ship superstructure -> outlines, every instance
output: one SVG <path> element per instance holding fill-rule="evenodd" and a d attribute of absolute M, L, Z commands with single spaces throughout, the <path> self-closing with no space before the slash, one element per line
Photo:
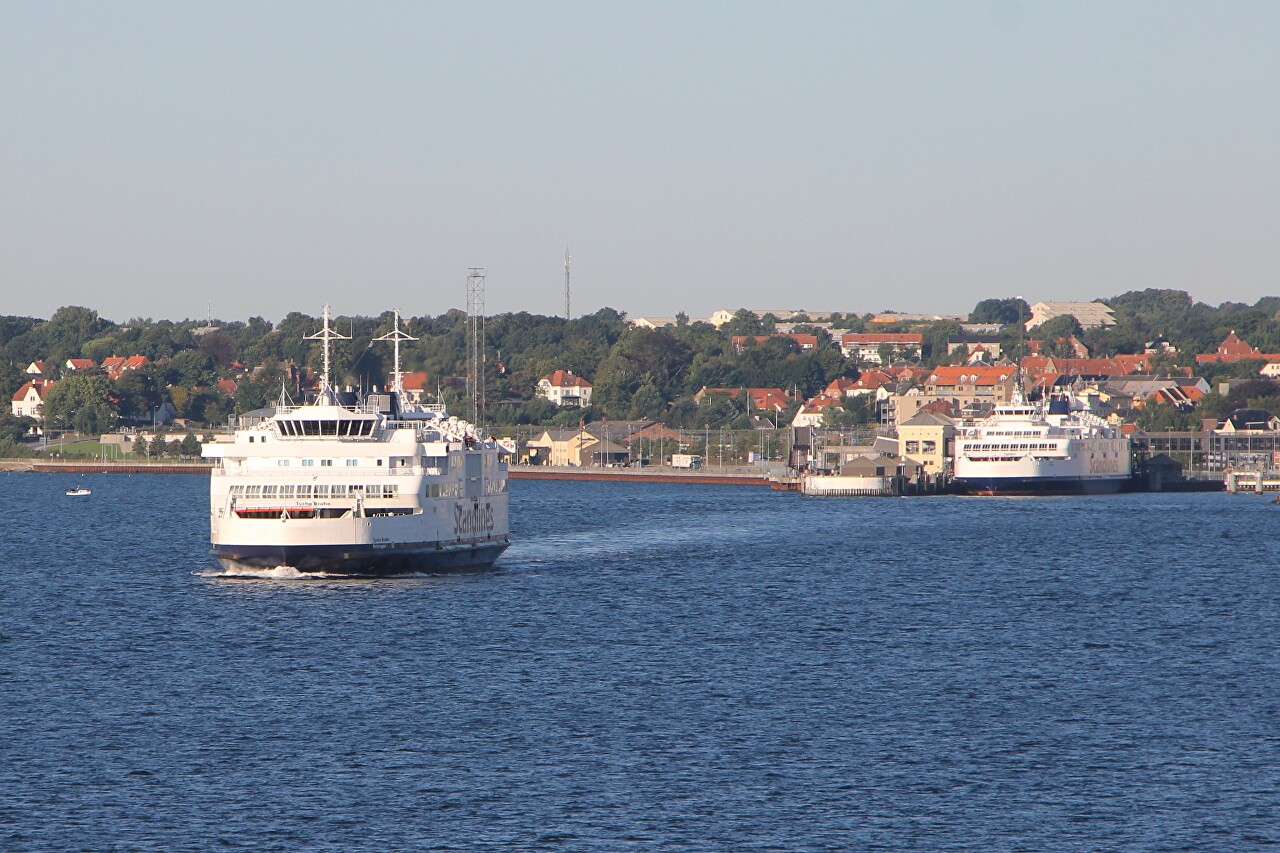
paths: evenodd
<path fill-rule="evenodd" d="M 399 369 L 399 342 L 412 339 L 399 330 L 397 311 L 394 332 L 381 339 L 394 342 L 396 356 L 391 389 L 364 395 L 333 390 L 328 377 L 330 341 L 342 338 L 331 329 L 326 305 L 323 330 L 310 339 L 324 341 L 325 373 L 316 400 L 303 405 L 280 404 L 269 417 L 241 425 L 230 434 L 204 446 L 203 455 L 217 461 L 211 475 L 210 510 L 212 554 L 228 571 L 292 567 L 300 571 L 358 575 L 427 572 L 491 565 L 508 546 L 507 467 L 502 448 L 471 424 L 447 415 L 442 406 L 406 404 Z"/>
<path fill-rule="evenodd" d="M 960 427 L 956 434 L 954 473 L 956 490 L 962 494 L 1013 495 L 1103 493 L 1119 491 L 1131 476 L 1131 442 L 1117 427 L 1087 410 L 1079 400 L 1067 392 L 1036 402 L 1026 402 L 1020 388 L 1015 388 L 1010 403 L 998 405 L 989 417 Z"/>

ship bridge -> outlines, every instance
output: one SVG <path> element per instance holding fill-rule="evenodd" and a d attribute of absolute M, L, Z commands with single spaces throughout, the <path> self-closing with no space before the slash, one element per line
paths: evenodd
<path fill-rule="evenodd" d="M 376 412 L 360 412 L 336 405 L 313 405 L 278 411 L 271 421 L 282 438 L 349 438 L 374 436 L 381 419 Z"/>

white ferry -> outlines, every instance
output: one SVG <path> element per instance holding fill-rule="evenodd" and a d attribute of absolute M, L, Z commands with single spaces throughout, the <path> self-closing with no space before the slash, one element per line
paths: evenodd
<path fill-rule="evenodd" d="M 490 566 L 508 546 L 507 465 L 499 445 L 472 425 L 446 414 L 442 407 L 405 405 L 399 359 L 399 341 L 412 339 L 398 328 L 380 339 L 395 342 L 393 385 L 389 391 L 362 396 L 334 391 L 329 382 L 329 342 L 346 338 L 331 329 L 326 305 L 322 332 L 307 338 L 324 342 L 324 373 L 318 397 L 308 405 L 279 405 L 271 416 L 203 446 L 203 455 L 217 461 L 211 475 L 210 508 L 212 554 L 227 571 L 259 570 L 287 566 L 302 572 L 360 575 L 402 574 Z"/>
<path fill-rule="evenodd" d="M 1131 479 L 1131 441 L 1112 424 L 1086 410 L 1077 399 L 1066 393 L 1038 403 L 1025 402 L 1020 388 L 1015 388 L 1011 402 L 997 407 L 989 417 L 958 429 L 955 444 L 954 484 L 960 494 L 1017 495 L 1108 493 L 1118 491 Z"/>

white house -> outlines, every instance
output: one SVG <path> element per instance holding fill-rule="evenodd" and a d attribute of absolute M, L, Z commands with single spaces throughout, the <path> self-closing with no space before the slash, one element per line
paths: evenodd
<path fill-rule="evenodd" d="M 1048 321 L 1057 317 L 1067 315 L 1073 315 L 1082 328 L 1114 326 L 1117 322 L 1113 310 L 1102 302 L 1039 302 L 1030 307 L 1031 316 L 1026 325 L 1027 329 L 1035 328 Z"/>
<path fill-rule="evenodd" d="M 591 405 L 592 384 L 583 378 L 565 370 L 558 370 L 540 379 L 537 388 L 538 395 L 547 399 L 557 406 L 566 406 L 587 407 Z"/>
<path fill-rule="evenodd" d="M 23 384 L 14 394 L 11 399 L 11 409 L 13 417 L 28 417 L 39 421 L 43 419 L 41 410 L 45 394 L 52 383 L 46 383 L 40 380 L 35 380 Z"/>
<path fill-rule="evenodd" d="M 893 358 L 902 357 L 914 360 L 920 360 L 924 338 L 918 333 L 844 333 L 841 338 L 841 350 L 846 358 L 857 358 L 861 364 L 882 364 L 881 348 L 886 347 L 893 351 Z"/>
<path fill-rule="evenodd" d="M 660 328 L 676 326 L 678 323 L 678 318 L 674 317 L 637 317 L 630 320 L 633 325 L 639 328 L 654 330 Z"/>

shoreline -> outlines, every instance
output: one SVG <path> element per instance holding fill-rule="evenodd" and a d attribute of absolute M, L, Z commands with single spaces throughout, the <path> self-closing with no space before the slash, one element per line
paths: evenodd
<path fill-rule="evenodd" d="M 551 480 L 589 482 L 642 482 L 699 485 L 724 485 L 770 487 L 782 491 L 795 490 L 784 483 L 772 480 L 766 472 L 747 468 L 736 468 L 723 471 L 702 470 L 690 471 L 657 466 L 631 469 L 600 469 L 563 466 L 514 466 L 508 469 L 508 479 Z M 0 472 L 15 472 L 89 474 L 184 474 L 209 475 L 214 466 L 201 462 L 140 463 L 136 462 L 51 462 L 34 459 L 0 459 Z M 1224 481 L 1187 480 L 1163 483 L 1159 489 L 1129 488 L 1124 491 L 1132 493 L 1228 492 Z"/>
<path fill-rule="evenodd" d="M 716 472 L 702 470 L 690 472 L 667 468 L 621 469 L 585 469 L 563 466 L 513 466 L 508 471 L 509 479 L 524 479 L 704 484 L 768 486 L 771 482 L 765 473 L 739 470 Z M 0 471 L 14 472 L 96 474 L 105 473 L 140 474 L 209 474 L 214 466 L 200 462 L 143 463 L 135 462 L 52 462 L 35 459 L 0 459 Z"/>

